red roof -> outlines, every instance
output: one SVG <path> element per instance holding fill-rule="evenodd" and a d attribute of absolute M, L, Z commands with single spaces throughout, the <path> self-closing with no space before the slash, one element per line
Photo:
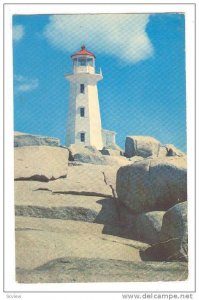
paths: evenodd
<path fill-rule="evenodd" d="M 72 57 L 78 55 L 84 55 L 91 56 L 95 58 L 96 56 L 92 53 L 87 50 L 84 44 L 83 46 L 82 44 L 81 49 L 81 50 L 77 52 L 70 56 Z"/>

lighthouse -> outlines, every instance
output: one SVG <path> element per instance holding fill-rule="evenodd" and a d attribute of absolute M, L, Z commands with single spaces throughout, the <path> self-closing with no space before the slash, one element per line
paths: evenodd
<path fill-rule="evenodd" d="M 66 139 L 66 145 L 68 146 L 72 144 L 79 144 L 85 146 L 94 146 L 99 150 L 103 148 L 103 133 L 101 123 L 100 109 L 99 104 L 97 82 L 103 79 L 102 73 L 96 73 L 95 68 L 95 62 L 96 56 L 92 53 L 88 51 L 84 45 L 82 45 L 81 50 L 71 55 L 73 67 L 72 68 L 72 73 L 64 76 L 70 83 L 70 88 L 68 108 L 67 122 Z"/>

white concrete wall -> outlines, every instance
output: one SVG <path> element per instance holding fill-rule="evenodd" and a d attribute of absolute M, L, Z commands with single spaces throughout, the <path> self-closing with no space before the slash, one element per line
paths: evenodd
<path fill-rule="evenodd" d="M 103 147 L 102 137 L 101 126 L 101 120 L 99 103 L 98 96 L 98 92 L 97 85 L 94 83 L 93 83 L 88 86 L 89 94 L 89 105 L 90 125 L 90 144 L 95 146 L 98 149 L 102 149 Z"/>
<path fill-rule="evenodd" d="M 67 121 L 67 126 L 66 145 L 75 144 L 91 145 L 96 147 L 98 149 L 102 149 L 103 145 L 102 139 L 101 122 L 99 103 L 98 97 L 97 82 L 103 78 L 100 74 L 78 73 L 73 74 L 65 76 L 70 82 L 70 90 Z M 86 136 L 85 144 L 80 141 L 80 132 L 85 132 Z M 85 107 L 85 117 L 80 117 L 80 107 Z M 80 93 L 80 84 L 85 84 L 85 94 Z"/>
<path fill-rule="evenodd" d="M 85 78 L 84 80 L 76 82 L 76 92 L 74 96 L 74 100 L 72 101 L 76 102 L 76 107 L 75 130 L 75 143 L 78 144 L 89 145 L 90 137 L 90 133 L 89 114 L 88 95 L 88 92 L 87 81 Z M 80 140 L 80 133 L 83 132 L 85 133 L 85 141 L 83 144 Z M 81 117 L 80 114 L 80 107 L 84 107 L 85 109 L 85 117 Z M 84 94 L 80 93 L 80 84 L 85 84 L 85 92 Z"/>
<path fill-rule="evenodd" d="M 74 96 L 76 92 L 76 86 L 74 82 L 72 81 L 70 81 L 70 91 L 68 104 L 67 117 L 66 134 L 66 145 L 68 146 L 75 143 L 75 136 L 74 134 L 75 130 L 75 126 L 76 120 L 75 122 L 76 114 L 76 101 L 74 101 Z"/>
<path fill-rule="evenodd" d="M 115 139 L 116 133 L 113 131 L 106 130 L 102 129 L 102 135 L 103 143 L 103 147 L 108 147 L 112 145 L 115 145 Z"/>

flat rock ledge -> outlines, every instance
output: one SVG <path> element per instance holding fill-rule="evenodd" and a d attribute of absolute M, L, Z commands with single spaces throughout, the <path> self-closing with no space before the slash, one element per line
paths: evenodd
<path fill-rule="evenodd" d="M 181 281 L 186 280 L 188 275 L 187 264 L 182 262 L 174 263 L 176 262 L 134 262 L 110 259 L 100 259 L 68 257 L 63 257 L 49 262 L 32 270 L 17 269 L 16 274 L 16 279 L 18 283 L 58 283 L 77 282 L 81 283 L 86 282 L 136 282 L 143 281 L 141 282 L 168 281 Z"/>

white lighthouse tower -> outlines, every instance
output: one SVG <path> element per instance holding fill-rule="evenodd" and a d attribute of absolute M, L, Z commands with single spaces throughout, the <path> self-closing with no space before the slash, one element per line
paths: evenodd
<path fill-rule="evenodd" d="M 95 72 L 95 55 L 87 50 L 83 44 L 80 51 L 76 53 L 71 56 L 73 63 L 73 70 L 72 74 L 65 75 L 65 78 L 70 81 L 70 90 L 67 123 L 66 144 L 68 146 L 72 144 L 80 144 L 86 146 L 90 145 L 94 146 L 98 149 L 103 149 L 102 133 L 100 111 L 99 105 L 98 94 L 97 82 L 103 79 L 101 72 L 99 74 Z"/>

